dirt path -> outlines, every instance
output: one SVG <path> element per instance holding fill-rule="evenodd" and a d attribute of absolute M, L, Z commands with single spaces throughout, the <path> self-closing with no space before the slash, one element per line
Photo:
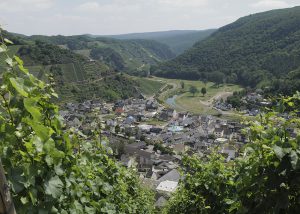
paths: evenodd
<path fill-rule="evenodd" d="M 219 92 L 214 96 L 209 99 L 210 100 L 204 101 L 200 100 L 200 102 L 201 104 L 206 106 L 210 106 L 212 105 L 214 101 L 222 99 L 224 100 L 226 99 L 233 94 L 233 92 L 229 92 L 221 91 L 223 92 Z"/>
<path fill-rule="evenodd" d="M 178 86 L 176 83 L 165 83 L 167 84 L 163 86 L 159 91 L 159 93 L 162 93 L 159 95 L 160 99 L 164 100 L 165 99 L 165 95 L 168 93 L 172 93 L 171 92 L 176 90 Z M 169 85 L 172 85 L 173 86 L 172 89 L 165 90 L 165 88 L 169 87 Z"/>

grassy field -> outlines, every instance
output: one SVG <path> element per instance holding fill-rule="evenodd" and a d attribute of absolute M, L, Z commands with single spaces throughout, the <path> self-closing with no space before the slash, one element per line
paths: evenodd
<path fill-rule="evenodd" d="M 153 80 L 150 78 L 145 78 L 133 77 L 133 78 L 139 85 L 139 87 L 142 93 L 147 96 L 152 96 L 159 92 L 159 91 L 165 84 L 165 83 L 160 81 L 154 80 Z"/>
<path fill-rule="evenodd" d="M 167 106 L 174 108 L 179 111 L 188 111 L 192 113 L 199 114 L 205 114 L 218 115 L 221 113 L 214 109 L 213 108 L 213 102 L 216 100 L 225 99 L 229 96 L 235 91 L 238 91 L 242 89 L 241 87 L 237 85 L 225 84 L 218 87 L 212 82 L 206 83 L 206 84 L 200 81 L 194 81 L 160 78 L 155 77 L 151 78 L 133 78 L 140 83 L 140 87 L 141 91 L 149 96 L 153 96 L 158 93 L 158 99 Z M 189 92 L 189 87 L 194 86 L 200 91 L 194 95 Z M 166 101 L 167 99 L 173 97 L 175 94 L 176 96 L 173 100 L 173 104 L 171 107 Z M 226 117 L 234 116 L 232 117 L 238 117 L 237 113 L 233 112 L 226 113 Z M 206 95 L 204 97 L 200 92 L 202 87 L 206 87 L 207 91 Z M 181 88 L 181 82 L 184 82 L 184 89 Z M 158 90 L 163 89 L 162 92 Z"/>
<path fill-rule="evenodd" d="M 234 85 L 222 85 L 216 88 L 215 84 L 210 82 L 206 84 L 200 81 L 184 81 L 184 89 L 181 88 L 181 80 L 172 80 L 166 79 L 167 84 L 172 84 L 173 88 L 160 95 L 159 99 L 163 101 L 172 96 L 177 95 L 176 100 L 175 98 L 175 103 L 179 111 L 180 110 L 184 109 L 187 111 L 198 114 L 208 114 L 217 115 L 220 113 L 213 108 L 213 104 L 214 100 L 221 99 L 225 99 L 235 91 L 241 90 L 240 86 Z M 194 95 L 189 92 L 189 87 L 194 86 L 200 91 Z M 204 96 L 200 93 L 201 87 L 206 87 L 207 91 L 206 95 Z"/>

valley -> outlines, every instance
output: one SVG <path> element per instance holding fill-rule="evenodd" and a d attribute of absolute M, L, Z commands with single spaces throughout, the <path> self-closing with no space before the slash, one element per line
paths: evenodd
<path fill-rule="evenodd" d="M 62 5 L 74 4 L 63 13 L 74 12 L 72 16 L 55 15 L 56 9 L 46 23 L 40 13 L 38 22 L 46 24 L 53 19 L 68 20 L 74 24 L 50 26 L 44 32 L 60 30 L 80 33 L 34 35 L 15 33 L 0 29 L 0 209 L 0 213 L 23 214 L 31 213 L 94 214 L 98 213 L 115 214 L 186 214 L 203 213 L 208 214 L 299 213 L 300 207 L 300 6 L 261 12 L 253 8 L 272 3 L 287 5 L 280 1 L 262 1 L 252 5 L 244 3 L 248 9 L 258 12 L 240 18 L 217 29 L 208 14 L 214 14 L 215 9 L 204 11 L 213 1 L 179 1 L 147 1 L 127 1 L 86 2 L 82 4 L 76 1 Z M 175 22 L 184 29 L 197 25 L 203 21 L 192 17 L 203 13 L 211 23 L 211 27 L 203 30 L 166 30 Z M 95 34 L 82 33 L 78 26 L 86 20 L 93 28 Z M 132 22 L 125 21 L 143 8 L 141 2 L 147 6 L 142 18 L 137 16 Z M 146 29 L 164 29 L 154 32 L 130 33 L 135 26 Z M 239 11 L 231 16 L 216 16 L 214 21 L 228 19 L 243 13 Z M 231 3 L 222 4 L 218 1 L 216 5 L 229 11 Z M 104 12 L 102 19 L 88 19 L 89 15 L 100 16 Z M 38 2 L 39 11 L 48 5 Z M 117 30 L 109 22 L 119 22 Z M 116 11 L 121 16 L 109 17 Z M 166 18 L 172 13 L 176 13 L 173 19 Z M 155 23 L 155 28 L 150 23 L 158 20 L 162 23 Z M 107 26 L 99 26 L 103 19 Z M 63 4 L 54 0 L 52 5 Z M 6 211 L 8 201 L 10 212 Z M 113 32 L 123 32 L 114 36 Z M 28 0 L 21 0 L 21 5 Z M 36 13 L 28 10 L 31 15 Z"/>

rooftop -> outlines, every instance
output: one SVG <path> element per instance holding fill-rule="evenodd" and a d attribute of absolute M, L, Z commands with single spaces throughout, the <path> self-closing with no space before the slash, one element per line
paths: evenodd
<path fill-rule="evenodd" d="M 176 189 L 178 185 L 178 182 L 166 180 L 166 181 L 161 182 L 157 187 L 156 190 L 161 191 L 170 192 L 174 192 Z"/>

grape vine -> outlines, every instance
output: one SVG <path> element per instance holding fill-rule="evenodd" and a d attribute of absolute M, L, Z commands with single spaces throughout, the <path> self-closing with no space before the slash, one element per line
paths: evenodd
<path fill-rule="evenodd" d="M 17 213 L 122 213 L 153 213 L 153 193 L 142 187 L 136 174 L 120 166 L 115 160 L 110 157 L 106 149 L 99 142 L 99 138 L 95 129 L 95 136 L 90 139 L 79 135 L 73 130 L 67 130 L 58 112 L 58 106 L 53 103 L 52 99 L 58 96 L 52 88 L 51 79 L 48 84 L 36 78 L 24 67 L 21 59 L 17 56 L 9 57 L 7 51 L 11 42 L 4 38 L 0 45 L 0 54 L 5 54 L 7 67 L 5 71 L 1 71 L 0 106 L 0 151 L 1 159 L 9 181 Z"/>

